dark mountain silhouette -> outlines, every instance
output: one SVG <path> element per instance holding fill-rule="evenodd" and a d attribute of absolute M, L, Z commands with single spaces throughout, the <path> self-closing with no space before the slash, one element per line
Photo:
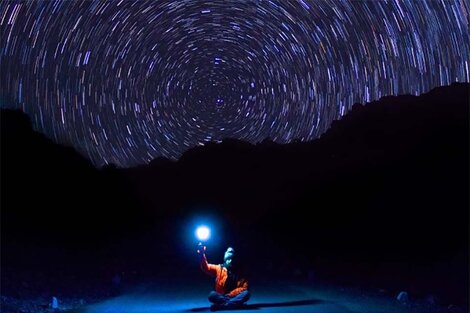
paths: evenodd
<path fill-rule="evenodd" d="M 395 279 L 406 276 L 412 286 L 415 280 L 427 288 L 444 284 L 455 297 L 463 297 L 467 287 L 469 187 L 468 183 L 469 103 L 470 83 L 455 83 L 450 86 L 438 87 L 423 95 L 386 97 L 365 105 L 357 104 L 317 140 L 280 145 L 268 139 L 256 145 L 233 139 L 190 149 L 176 162 L 161 158 L 135 168 L 118 168 L 112 164 L 100 170 L 71 148 L 58 145 L 31 129 L 31 123 L 23 112 L 5 109 L 1 111 L 1 186 L 2 248 L 10 253 L 2 253 L 2 265 L 17 262 L 28 245 L 68 246 L 72 249 L 89 245 L 96 248 L 131 238 L 143 238 L 132 244 L 136 258 L 148 259 L 148 265 L 161 259 L 161 254 L 179 264 L 178 255 L 186 247 L 178 233 L 189 214 L 207 214 L 221 218 L 225 236 L 244 248 L 251 261 L 277 269 L 276 276 L 295 266 L 304 270 L 316 266 L 334 269 L 328 274 L 339 277 L 384 277 L 381 266 L 393 264 L 400 274 Z"/>
<path fill-rule="evenodd" d="M 1 111 L 1 189 L 2 221 L 2 239 L 15 241 L 46 240 L 52 244 L 63 243 L 85 244 L 96 243 L 114 233 L 127 228 L 132 229 L 134 215 L 127 215 L 130 210 L 137 210 L 139 202 L 134 199 L 124 178 L 109 167 L 98 171 L 90 162 L 71 147 L 58 145 L 43 135 L 32 130 L 29 117 L 21 111 L 5 109 Z"/>
<path fill-rule="evenodd" d="M 149 165 L 125 170 L 142 199 L 159 214 L 168 214 L 177 218 L 192 206 L 206 206 L 223 213 L 239 227 L 280 222 L 295 229 L 328 229 L 340 223 L 353 228 L 376 221 L 367 227 L 375 228 L 392 242 L 413 234 L 413 240 L 428 235 L 433 228 L 463 223 L 467 206 L 468 166 L 468 117 L 469 85 L 464 83 L 435 89 L 419 97 L 411 96 L 386 97 L 366 105 L 355 104 L 346 117 L 332 123 L 331 128 L 320 138 L 312 142 L 281 145 L 268 141 L 255 145 L 230 138 L 218 144 L 212 143 L 187 151 L 177 163 L 158 161 Z M 394 227 L 392 221 L 407 228 L 398 236 L 387 228 Z M 306 210 L 320 216 L 313 221 L 305 218 Z M 413 232 L 417 224 L 427 231 L 421 235 Z M 465 238 L 464 233 L 457 233 L 455 244 Z M 465 227 L 451 227 L 450 232 L 465 231 Z M 442 217 L 443 208 L 449 211 Z M 431 239 L 427 244 L 436 245 Z"/>

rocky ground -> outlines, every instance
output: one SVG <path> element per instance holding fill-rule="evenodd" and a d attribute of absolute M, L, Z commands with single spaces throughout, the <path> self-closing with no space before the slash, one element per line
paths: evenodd
<path fill-rule="evenodd" d="M 73 286 L 62 286 L 61 290 L 51 285 L 47 280 L 35 284 L 25 281 L 18 285 L 16 289 L 2 290 L 1 303 L 1 313 L 49 313 L 56 312 L 94 313 L 183 312 L 199 312 L 210 311 L 206 296 L 211 287 L 211 281 L 200 278 L 187 280 L 181 278 L 171 279 L 150 278 L 133 280 L 123 275 L 117 275 L 107 282 L 78 283 Z M 251 300 L 245 310 L 262 310 L 267 313 L 284 312 L 310 312 L 399 313 L 464 313 L 468 308 L 461 305 L 446 302 L 436 295 L 419 296 L 405 290 L 401 292 L 384 289 L 341 285 L 333 283 L 299 279 L 278 280 L 260 279 L 254 282 Z"/>

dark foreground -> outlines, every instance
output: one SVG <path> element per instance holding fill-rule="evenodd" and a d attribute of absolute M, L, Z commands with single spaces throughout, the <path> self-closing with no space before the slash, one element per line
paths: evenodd
<path fill-rule="evenodd" d="M 50 295 L 38 295 L 27 298 L 1 295 L 1 313 L 38 313 L 61 312 L 92 313 L 207 312 L 211 311 L 207 297 L 210 290 L 212 281 L 203 276 L 186 278 L 166 278 L 134 284 L 122 284 L 116 280 L 110 288 L 103 286 L 86 286 L 75 294 L 57 294 L 58 307 L 53 309 Z M 229 310 L 233 312 L 250 311 L 254 310 L 269 313 L 280 312 L 287 313 L 291 312 L 372 313 L 446 313 L 465 313 L 468 308 L 457 304 L 447 303 L 434 294 L 421 297 L 408 293 L 408 299 L 397 300 L 397 292 L 391 290 L 341 285 L 318 281 L 300 279 L 278 280 L 262 279 L 254 280 L 251 288 L 252 296 L 247 305 L 240 309 Z"/>

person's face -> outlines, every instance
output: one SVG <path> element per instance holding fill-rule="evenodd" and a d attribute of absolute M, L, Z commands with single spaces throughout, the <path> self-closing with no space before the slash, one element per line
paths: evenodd
<path fill-rule="evenodd" d="M 228 247 L 224 254 L 224 260 L 226 267 L 230 267 L 232 263 L 232 259 L 234 255 L 234 249 L 232 247 Z"/>

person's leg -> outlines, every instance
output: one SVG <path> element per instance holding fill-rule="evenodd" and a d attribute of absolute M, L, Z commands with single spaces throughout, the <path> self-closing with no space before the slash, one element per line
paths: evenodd
<path fill-rule="evenodd" d="M 215 291 L 211 291 L 208 297 L 209 301 L 215 304 L 221 304 L 219 305 L 226 303 L 227 299 L 225 295 L 218 293 Z"/>
<path fill-rule="evenodd" d="M 246 303 L 249 299 L 251 295 L 249 291 L 248 290 L 244 290 L 246 291 L 243 291 L 239 294 L 231 298 L 226 302 L 228 306 L 229 305 L 240 305 Z"/>

